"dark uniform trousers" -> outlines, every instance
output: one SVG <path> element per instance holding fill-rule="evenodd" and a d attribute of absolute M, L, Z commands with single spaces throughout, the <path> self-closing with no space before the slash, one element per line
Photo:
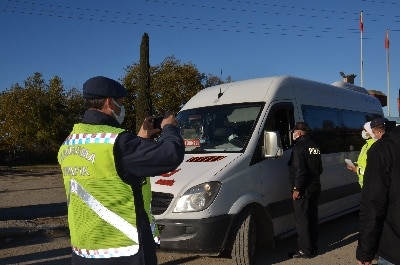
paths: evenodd
<path fill-rule="evenodd" d="M 293 201 L 295 220 L 296 218 L 296 227 L 298 235 L 298 243 L 299 249 L 303 251 L 306 254 L 314 254 L 318 251 L 317 247 L 318 231 L 318 200 L 321 192 L 313 192 L 301 197 L 302 198 Z"/>

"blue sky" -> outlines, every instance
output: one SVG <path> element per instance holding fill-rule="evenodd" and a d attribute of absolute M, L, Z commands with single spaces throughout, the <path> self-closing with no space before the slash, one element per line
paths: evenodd
<path fill-rule="evenodd" d="M 341 80 L 340 70 L 347 74 L 357 74 L 355 84 L 361 85 L 361 43 L 359 25 L 359 13 L 363 10 L 363 85 L 368 89 L 379 90 L 387 94 L 388 81 L 387 74 L 387 51 L 384 47 L 385 31 L 389 28 L 390 50 L 390 116 L 398 116 L 397 101 L 400 85 L 400 3 L 396 0 L 235 0 L 117 0 L 72 0 L 68 1 L 54 0 L 0 0 L 0 29 L 1 33 L 0 50 L 0 91 L 10 88 L 15 83 L 23 84 L 24 79 L 39 71 L 47 81 L 55 75 L 60 76 L 66 88 L 76 87 L 81 88 L 83 83 L 92 76 L 103 75 L 117 80 L 124 75 L 126 66 L 139 61 L 139 49 L 143 32 L 149 33 L 150 42 L 150 65 L 158 65 L 168 56 L 172 55 L 183 63 L 192 62 L 202 73 L 220 75 L 224 79 L 230 75 L 234 81 L 266 76 L 288 74 L 327 83 Z"/>

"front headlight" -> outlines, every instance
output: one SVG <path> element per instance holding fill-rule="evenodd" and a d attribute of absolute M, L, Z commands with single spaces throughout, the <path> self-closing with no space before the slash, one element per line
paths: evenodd
<path fill-rule="evenodd" d="M 184 193 L 179 199 L 173 211 L 174 212 L 187 212 L 200 211 L 208 207 L 212 203 L 219 191 L 222 183 L 216 182 L 208 182 L 196 186 L 191 188 Z"/>

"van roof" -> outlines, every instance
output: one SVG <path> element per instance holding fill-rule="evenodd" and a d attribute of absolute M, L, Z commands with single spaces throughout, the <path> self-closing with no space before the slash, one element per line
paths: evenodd
<path fill-rule="evenodd" d="M 206 88 L 200 91 L 186 103 L 183 109 L 213 105 L 220 105 L 245 102 L 259 102 L 264 100 L 268 87 L 270 87 L 273 82 L 278 83 L 283 83 L 288 80 L 289 76 L 283 76 L 279 77 L 267 77 L 245 80 L 232 82 Z M 218 95 L 222 95 L 219 98 Z"/>
<path fill-rule="evenodd" d="M 374 110 L 382 111 L 379 101 L 374 97 L 370 96 L 365 88 L 338 81 L 332 84 L 332 85 L 287 75 L 275 76 L 258 78 L 228 83 L 223 84 L 206 88 L 200 91 L 186 103 L 182 110 L 217 105 L 221 105 L 239 103 L 279 101 L 292 101 L 297 98 L 302 98 L 302 102 L 309 102 L 306 104 L 317 105 L 322 101 L 326 101 L 325 105 L 340 108 L 339 104 L 348 109 L 356 102 L 364 103 Z"/>

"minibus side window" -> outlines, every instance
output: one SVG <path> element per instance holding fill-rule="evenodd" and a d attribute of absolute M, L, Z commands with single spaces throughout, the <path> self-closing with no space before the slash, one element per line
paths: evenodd
<path fill-rule="evenodd" d="M 302 105 L 302 109 L 304 120 L 309 126 L 311 130 L 311 135 L 319 146 L 322 154 L 355 151 L 360 151 L 362 146 L 366 142 L 361 138 L 360 133 L 365 122 L 370 121 L 375 115 L 370 113 L 357 111 L 331 108 L 318 106 Z"/>

